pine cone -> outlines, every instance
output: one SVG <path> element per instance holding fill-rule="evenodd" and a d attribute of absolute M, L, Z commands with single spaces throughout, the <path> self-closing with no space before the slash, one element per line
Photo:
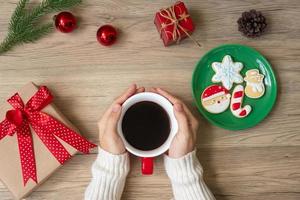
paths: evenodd
<path fill-rule="evenodd" d="M 248 12 L 243 12 L 241 17 L 239 18 L 237 22 L 239 27 L 238 26 L 238 30 L 244 34 L 246 36 L 252 38 L 260 36 L 265 30 L 265 29 L 267 26 L 266 19 L 262 14 L 262 13 L 253 9 Z"/>

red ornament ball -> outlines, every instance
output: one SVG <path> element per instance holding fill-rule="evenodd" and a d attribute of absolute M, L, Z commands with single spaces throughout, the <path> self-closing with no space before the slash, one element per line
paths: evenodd
<path fill-rule="evenodd" d="M 116 42 L 117 36 L 117 32 L 115 28 L 113 26 L 109 25 L 104 25 L 100 27 L 97 32 L 97 39 L 99 43 L 105 46 L 109 46 Z"/>
<path fill-rule="evenodd" d="M 74 31 L 77 27 L 77 21 L 73 14 L 69 12 L 62 12 L 60 13 L 54 17 L 55 23 L 56 29 L 64 33 L 68 33 Z"/>

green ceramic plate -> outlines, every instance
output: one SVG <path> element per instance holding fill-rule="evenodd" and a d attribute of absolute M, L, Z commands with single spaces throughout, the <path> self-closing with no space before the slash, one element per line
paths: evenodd
<path fill-rule="evenodd" d="M 277 92 L 277 86 L 275 76 L 269 63 L 259 52 L 247 46 L 235 44 L 231 44 L 227 45 L 223 45 L 213 49 L 206 53 L 197 64 L 193 74 L 192 85 L 193 95 L 199 110 L 206 119 L 213 124 L 222 128 L 230 130 L 239 130 L 249 128 L 254 126 L 264 119 L 270 112 L 276 100 Z M 234 62 L 242 62 L 244 66 L 240 74 L 244 77 L 247 70 L 252 69 L 258 69 L 260 73 L 264 75 L 265 92 L 263 96 L 257 99 L 252 99 L 245 96 L 243 101 L 243 105 L 250 105 L 252 109 L 251 113 L 244 118 L 236 118 L 231 112 L 229 106 L 227 110 L 219 114 L 213 114 L 206 111 L 203 107 L 201 101 L 201 96 L 206 87 L 214 84 L 223 85 L 220 83 L 212 83 L 211 79 L 215 73 L 210 65 L 214 62 L 221 62 L 224 55 L 230 55 Z M 236 84 L 234 84 L 230 91 L 231 92 Z M 246 86 L 245 80 L 242 84 Z"/>

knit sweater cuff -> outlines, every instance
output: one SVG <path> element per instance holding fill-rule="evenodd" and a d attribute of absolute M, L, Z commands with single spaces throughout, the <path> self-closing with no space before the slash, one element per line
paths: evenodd
<path fill-rule="evenodd" d="M 130 165 L 129 156 L 127 152 L 123 154 L 119 155 L 115 155 L 110 153 L 99 147 L 98 150 L 98 155 L 96 160 L 92 168 L 92 173 L 97 176 L 98 175 L 99 176 L 100 174 L 97 173 L 101 173 L 101 175 L 107 175 L 113 176 L 116 178 L 122 178 L 126 177 L 129 171 L 130 167 Z"/>
<path fill-rule="evenodd" d="M 172 158 L 168 157 L 170 156 L 164 155 L 164 160 L 166 171 L 172 183 L 187 184 L 191 182 L 197 182 L 199 179 L 201 175 L 202 178 L 203 171 L 202 167 L 198 160 L 196 156 L 196 152 L 195 150 L 182 157 L 177 159 Z"/>
<path fill-rule="evenodd" d="M 175 200 L 214 200 L 214 197 L 204 182 L 202 175 L 203 175 L 203 170 L 196 156 L 196 151 L 193 151 L 184 156 L 180 158 L 176 159 L 171 158 L 165 155 L 164 160 L 166 171 L 171 181 L 174 197 Z"/>
<path fill-rule="evenodd" d="M 127 175 L 129 171 L 130 166 L 129 165 L 129 156 L 127 152 L 121 155 L 114 155 L 104 150 L 99 147 L 98 151 L 98 155 L 96 160 L 92 166 L 92 174 L 93 178 L 86 190 L 85 195 L 85 200 L 119 200 L 121 197 Z"/>

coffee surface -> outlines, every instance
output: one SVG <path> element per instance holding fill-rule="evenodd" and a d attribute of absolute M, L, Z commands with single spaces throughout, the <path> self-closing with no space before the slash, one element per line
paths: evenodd
<path fill-rule="evenodd" d="M 144 102 L 139 102 L 131 106 L 126 112 L 123 118 L 122 123 L 122 130 L 125 138 L 129 144 L 138 149 L 143 151 L 152 150 L 157 148 L 161 146 L 167 139 L 170 133 L 170 121 L 169 117 L 167 113 L 161 106 L 156 103 L 148 101 L 142 101 Z"/>

